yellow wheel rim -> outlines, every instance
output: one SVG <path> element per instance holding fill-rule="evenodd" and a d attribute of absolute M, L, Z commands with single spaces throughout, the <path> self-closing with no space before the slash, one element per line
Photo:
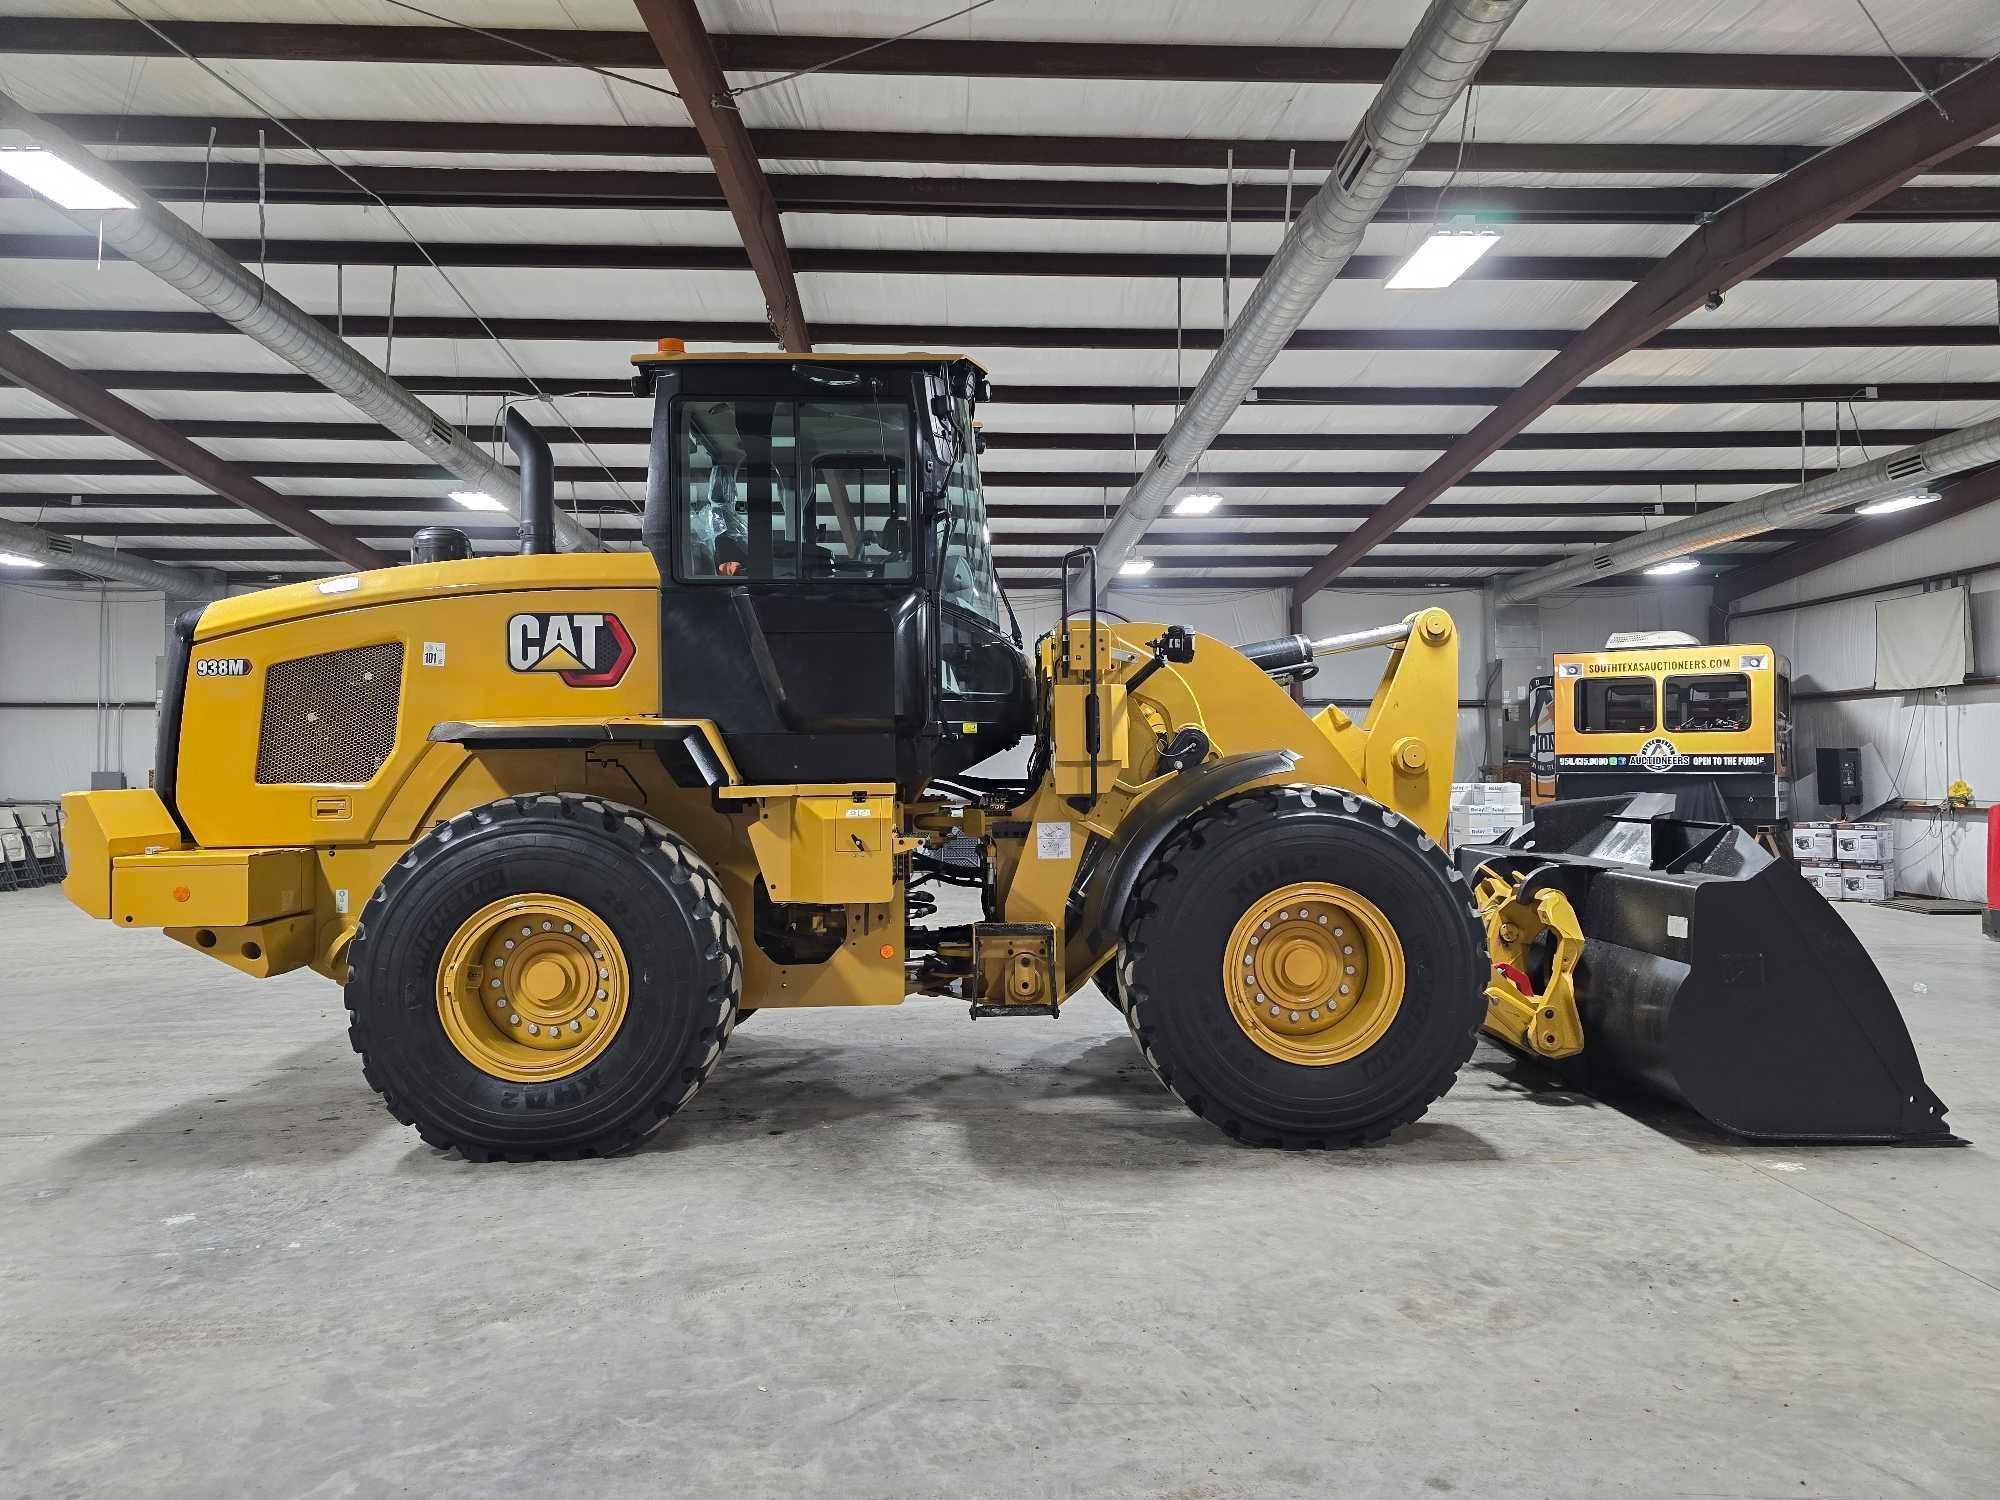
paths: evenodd
<path fill-rule="evenodd" d="M 1344 886 L 1293 882 L 1255 902 L 1236 924 L 1225 947 L 1223 982 L 1232 1013 L 1244 1032 L 1263 1050 L 1287 1062 L 1322 1067 L 1357 1057 L 1380 1040 L 1396 1016 L 1405 988 L 1404 954 L 1393 927 L 1375 903 Z"/>
<path fill-rule="evenodd" d="M 437 1008 L 448 1038 L 468 1061 L 490 1075 L 516 1082 L 548 1082 L 577 1072 L 608 1048 L 625 1016 L 631 989 L 625 955 L 607 924 L 579 903 L 548 893 L 527 893 L 490 903 L 463 921 L 447 944 L 438 975 Z"/>

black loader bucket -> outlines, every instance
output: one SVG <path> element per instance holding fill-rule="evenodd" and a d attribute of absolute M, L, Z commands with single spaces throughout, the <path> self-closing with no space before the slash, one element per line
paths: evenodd
<path fill-rule="evenodd" d="M 1674 792 L 1557 802 L 1538 808 L 1536 822 L 1503 845 L 1461 847 L 1455 854 L 1469 880 L 1484 872 L 1517 883 L 1524 896 L 1553 885 L 1570 900 L 1585 939 L 1573 979 L 1587 1075 L 1608 1073 L 1680 1102 L 1731 1133 L 1771 1141 L 1954 1143 L 1941 1101 L 1929 1090 L 1898 1008 L 1869 954 L 1838 914 L 1787 861 L 1775 858 L 1700 796 L 1700 787 Z"/>

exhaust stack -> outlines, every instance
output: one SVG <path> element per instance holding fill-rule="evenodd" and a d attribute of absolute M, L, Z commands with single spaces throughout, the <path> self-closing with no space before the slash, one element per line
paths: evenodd
<path fill-rule="evenodd" d="M 527 555 L 554 553 L 554 466 L 550 444 L 516 406 L 508 410 L 502 430 L 505 440 L 518 459 L 520 471 L 520 554 Z"/>

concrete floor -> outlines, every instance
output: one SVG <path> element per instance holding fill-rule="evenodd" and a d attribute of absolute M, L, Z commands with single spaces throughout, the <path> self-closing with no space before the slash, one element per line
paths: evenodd
<path fill-rule="evenodd" d="M 2000 1483 L 2000 955 L 1970 921 L 1847 908 L 1904 1003 L 1930 1078 L 1970 1150 L 1758 1149 L 1516 1082 L 1501 1055 L 1483 1049 L 1444 1103 L 1388 1147 L 1335 1156 L 1237 1149 L 1156 1088 L 1111 1008 L 1088 999 L 1059 1021 L 967 1022 L 955 1005 L 754 1017 L 693 1109 L 636 1156 L 608 1163 L 478 1167 L 432 1153 L 381 1111 L 347 1046 L 338 993 L 310 974 L 259 985 L 156 936 L 109 931 L 46 892 L 0 895 L 0 1203 L 0 1494 L 29 1495 L 1123 1496 L 1534 1495 L 1977 1496 Z"/>

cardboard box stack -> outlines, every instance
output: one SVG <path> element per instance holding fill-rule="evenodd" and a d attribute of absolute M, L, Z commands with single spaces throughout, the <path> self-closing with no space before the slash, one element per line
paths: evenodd
<path fill-rule="evenodd" d="M 1525 823 L 1521 786 L 1510 782 L 1453 783 L 1448 835 L 1451 846 L 1496 842 L 1508 832 Z"/>
<path fill-rule="evenodd" d="M 1835 849 L 1841 873 L 1842 899 L 1851 901 L 1884 902 L 1894 893 L 1893 825 L 1882 822 L 1851 822 L 1838 825 L 1835 830 Z"/>
<path fill-rule="evenodd" d="M 1792 850 L 1804 876 L 1829 900 L 1884 902 L 1894 893 L 1893 824 L 1874 822 L 1802 822 L 1792 825 Z"/>
<path fill-rule="evenodd" d="M 1842 888 L 1836 850 L 1836 824 L 1829 822 L 1797 822 L 1792 827 L 1792 853 L 1806 879 L 1829 901 L 1842 899 Z"/>

